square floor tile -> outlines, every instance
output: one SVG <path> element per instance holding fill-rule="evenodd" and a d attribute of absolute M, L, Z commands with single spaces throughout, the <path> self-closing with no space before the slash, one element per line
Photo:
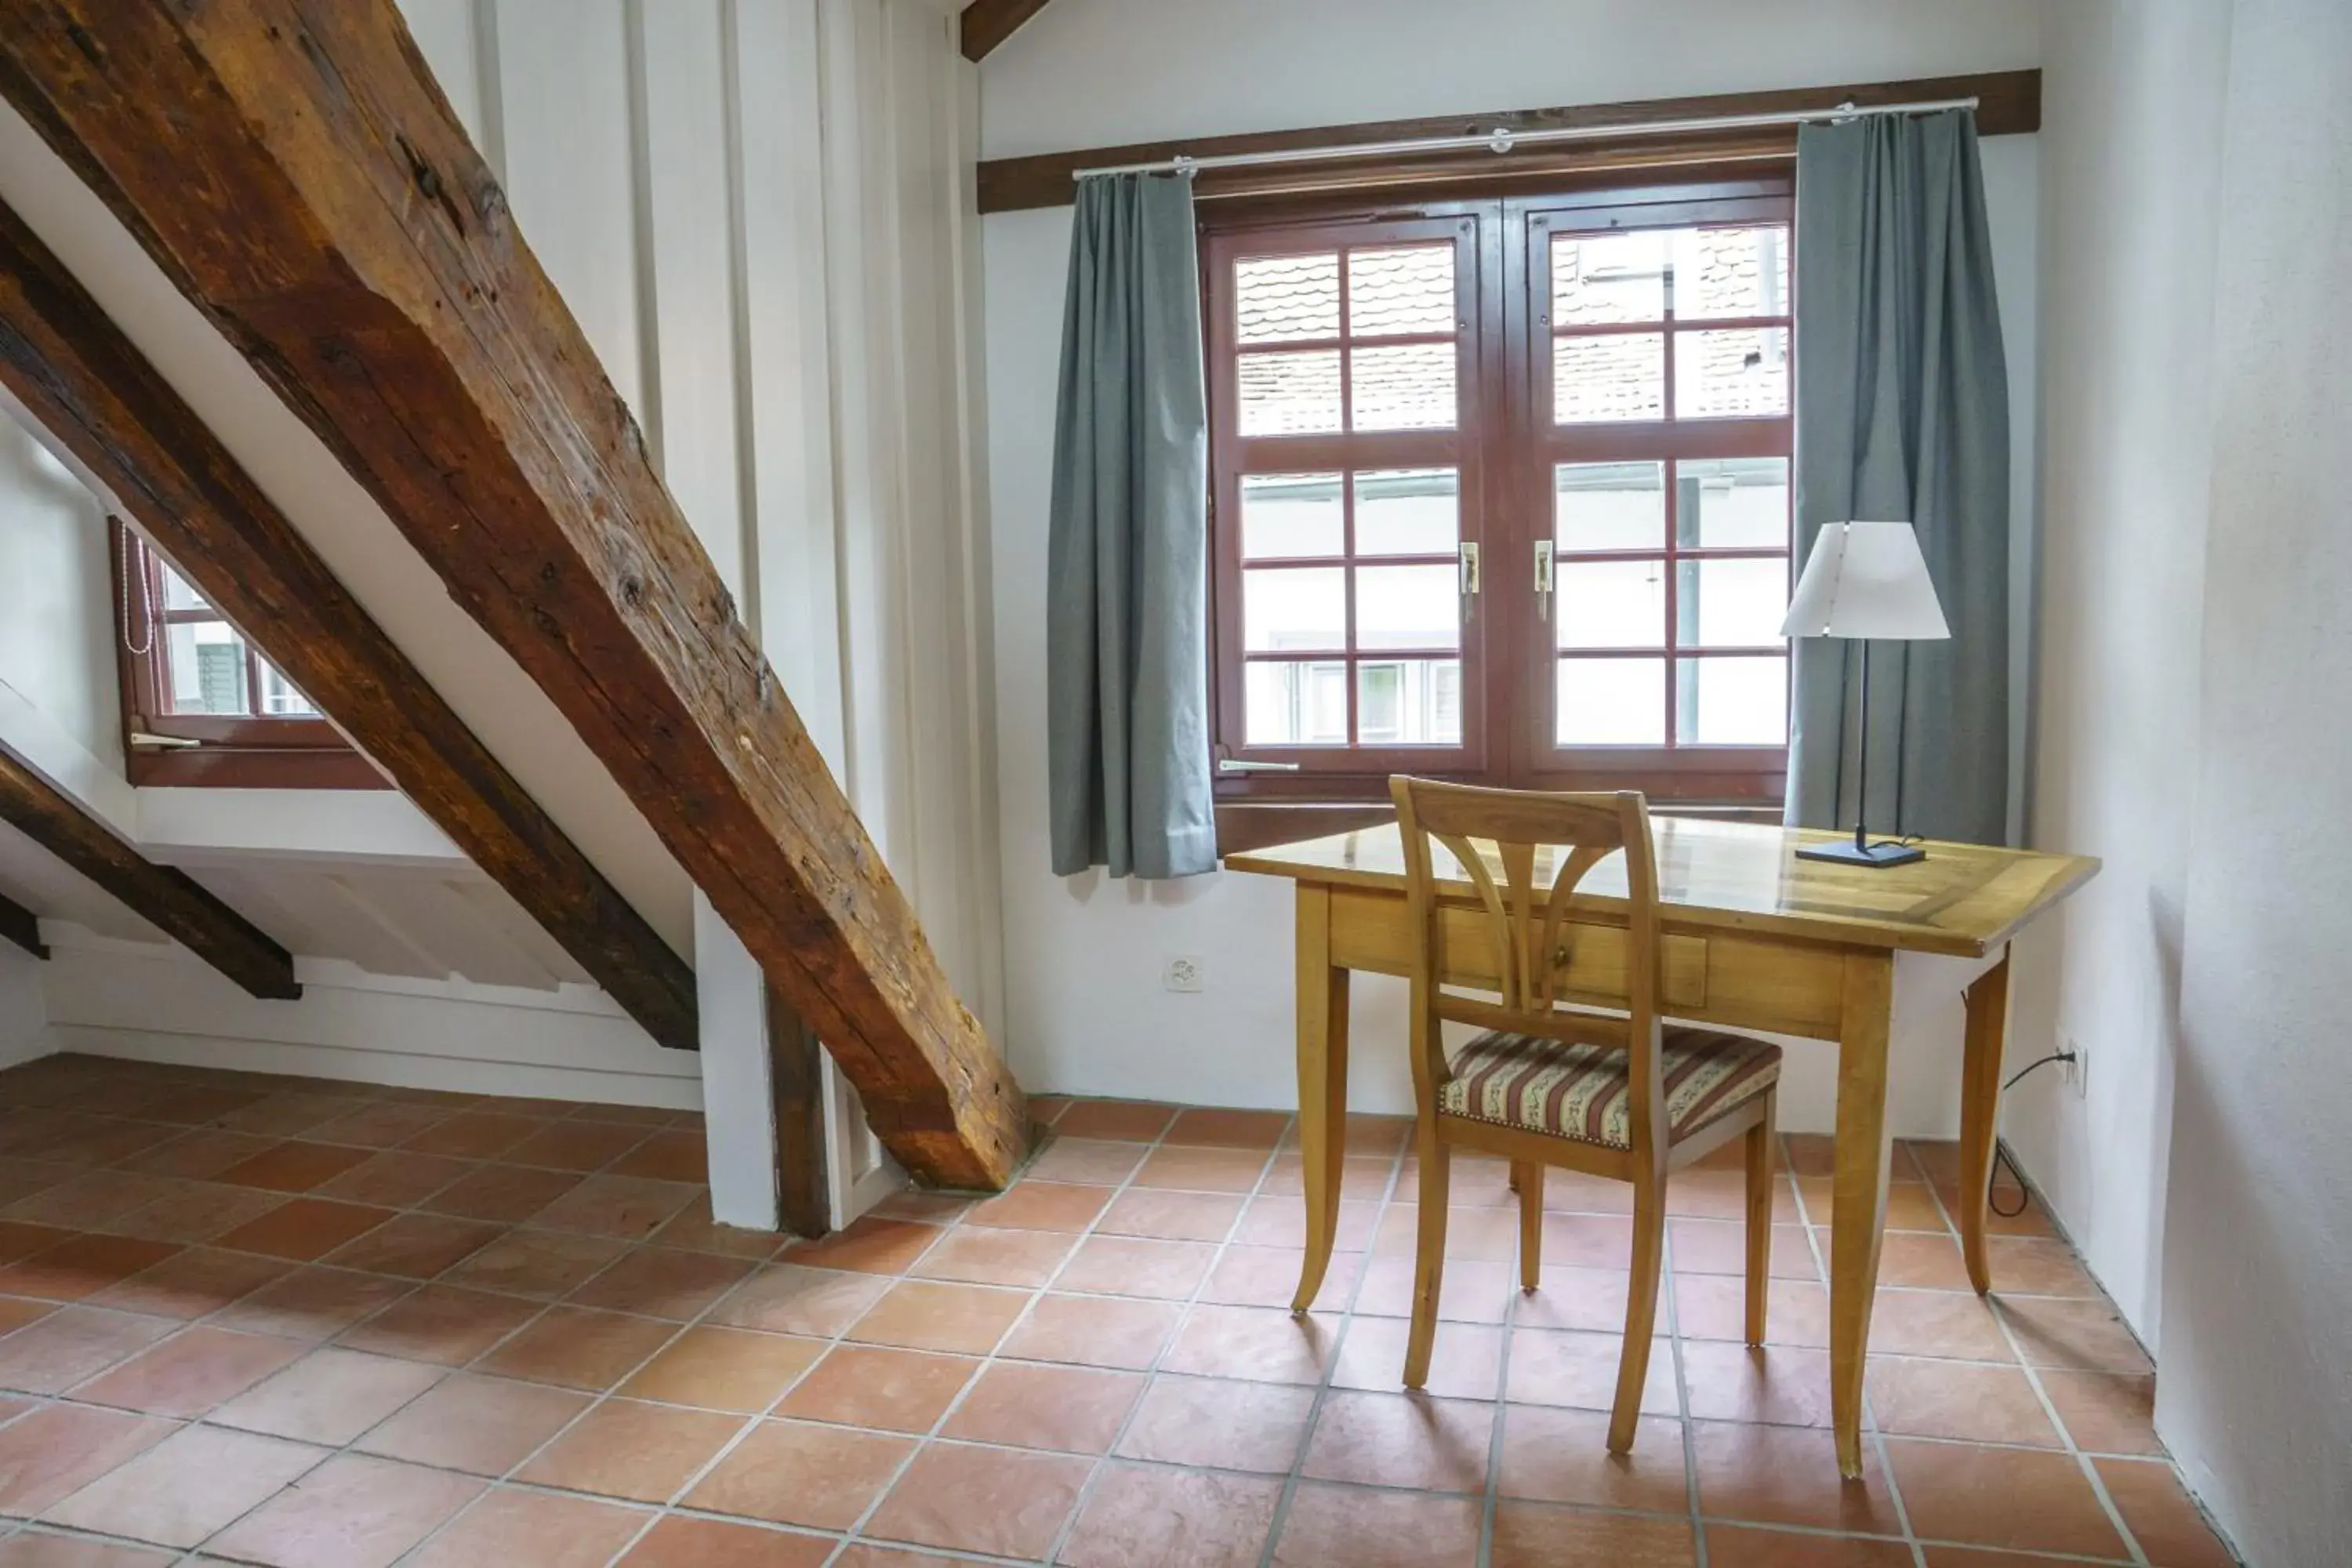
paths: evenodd
<path fill-rule="evenodd" d="M 834 1348 L 786 1396 L 776 1413 L 783 1416 L 911 1434 L 929 1433 L 971 1381 L 982 1363 L 974 1358 L 888 1348 L 845 1344 Z"/>
<path fill-rule="evenodd" d="M 824 1338 L 837 1337 L 865 1314 L 890 1287 L 887 1278 L 782 1263 L 762 1266 L 709 1312 L 707 1321 L 774 1332 Z"/>
<path fill-rule="evenodd" d="M 1117 1450 L 1121 1457 L 1174 1464 L 1280 1474 L 1290 1470 L 1299 1453 L 1315 1405 L 1316 1392 L 1308 1387 L 1161 1375 L 1151 1381 Z"/>
<path fill-rule="evenodd" d="M 318 1266 L 298 1267 L 220 1311 L 212 1326 L 313 1342 L 328 1339 L 409 1294 L 415 1288 L 410 1281 Z"/>
<path fill-rule="evenodd" d="M 1096 1235 L 1084 1239 L 1055 1281 L 1061 1289 L 1178 1300 L 1189 1299 L 1202 1284 L 1217 1255 L 1210 1244 Z"/>
<path fill-rule="evenodd" d="M 303 1352 L 299 1344 L 271 1337 L 239 1333 L 200 1325 L 186 1330 L 100 1376 L 74 1387 L 74 1396 L 80 1401 L 184 1418 L 202 1415 L 298 1358 Z"/>
<path fill-rule="evenodd" d="M 506 1474 L 588 1407 L 591 1396 L 572 1391 L 462 1373 L 450 1375 L 360 1438 L 354 1446 L 362 1451 L 436 1468 L 493 1477 Z"/>
<path fill-rule="evenodd" d="M 996 1347 L 1031 1299 L 1025 1292 L 975 1286 L 904 1279 L 894 1285 L 848 1331 L 848 1338 L 856 1342 L 967 1354 L 985 1354 Z"/>
<path fill-rule="evenodd" d="M 1496 1396 L 1501 1375 L 1503 1334 L 1499 1329 L 1480 1324 L 1440 1322 L 1433 1339 L 1432 1359 L 1424 1392 L 1433 1396 L 1490 1400 Z M 1411 1324 L 1405 1319 L 1357 1317 L 1349 1325 L 1332 1372 L 1333 1387 L 1393 1392 L 1402 1391 L 1402 1373 Z"/>
<path fill-rule="evenodd" d="M 332 1266 L 421 1280 L 431 1279 L 501 1237 L 503 1227 L 488 1223 L 426 1214 L 402 1214 L 330 1254 L 322 1260 Z"/>
<path fill-rule="evenodd" d="M 624 1384 L 623 1392 L 637 1397 L 723 1412 L 750 1415 L 764 1411 L 815 1363 L 825 1348 L 821 1341 L 707 1325 L 688 1328 Z"/>
<path fill-rule="evenodd" d="M 1092 1226 L 1112 1196 L 1112 1189 L 1104 1186 L 1045 1182 L 1032 1179 L 1024 1181 L 1008 1192 L 974 1206 L 966 1222 L 974 1226 L 1080 1233 Z"/>
<path fill-rule="evenodd" d="M 131 1311 L 187 1320 L 204 1317 L 283 1277 L 290 1267 L 282 1261 L 252 1255 L 191 1247 L 89 1298 L 91 1304 Z"/>
<path fill-rule="evenodd" d="M 1435 1399 L 1425 1396 L 1333 1390 L 1325 1400 L 1307 1447 L 1302 1474 L 1312 1479 L 1440 1492 L 1481 1492 L 1485 1487 L 1496 1411 L 1492 1403 Z"/>
<path fill-rule="evenodd" d="M 219 1246 L 303 1262 L 315 1261 L 393 1217 L 391 1210 L 319 1198 L 295 1198 L 265 1215 L 216 1238 Z"/>
<path fill-rule="evenodd" d="M 2078 1461 L 2069 1455 L 1890 1438 L 1885 1447 L 1915 1531 L 1922 1538 L 2013 1549 L 2111 1558 L 2125 1555 L 2124 1547 Z"/>
<path fill-rule="evenodd" d="M 921 1449 L 861 1533 L 877 1540 L 1030 1559 L 1043 1555 L 1069 1518 L 1092 1466 L 1089 1460 L 1056 1455 L 933 1443 Z"/>
<path fill-rule="evenodd" d="M 742 1417 L 614 1398 L 598 1405 L 523 1467 L 515 1479 L 530 1483 L 650 1503 L 664 1503 L 696 1476 L 745 1425 Z"/>
<path fill-rule="evenodd" d="M 208 1543 L 214 1553 L 282 1568 L 386 1568 L 481 1492 L 481 1481 L 372 1458 L 345 1455 L 328 1461 Z"/>
<path fill-rule="evenodd" d="M 517 1223 L 530 1217 L 580 1184 L 583 1178 L 577 1173 L 536 1169 L 499 1163 L 464 1166 L 463 1173 L 441 1185 L 419 1205 L 433 1213 L 499 1223 Z"/>
<path fill-rule="evenodd" d="M 479 1361 L 477 1369 L 485 1373 L 595 1392 L 614 1387 L 678 1332 L 676 1324 L 559 1306 L 549 1310 Z"/>
<path fill-rule="evenodd" d="M 1623 1344 L 1621 1335 L 1576 1331 L 1520 1330 L 1513 1334 L 1506 1382 L 1507 1397 L 1513 1402 L 1608 1410 L 1613 1408 Z M 1679 1415 L 1673 1354 L 1665 1343 L 1653 1342 L 1641 1405 L 1643 1414 L 1667 1415 Z"/>
<path fill-rule="evenodd" d="M 341 1335 L 343 1347 L 446 1365 L 459 1365 L 473 1360 L 536 1316 L 540 1309 L 531 1302 L 436 1283 L 416 1289 Z"/>
<path fill-rule="evenodd" d="M 780 1256 L 793 1265 L 872 1274 L 895 1275 L 904 1272 L 947 1233 L 940 1226 L 867 1215 L 824 1238 L 793 1244 Z"/>
<path fill-rule="evenodd" d="M 1365 1489 L 1301 1482 L 1277 1540 L 1274 1561 L 1278 1568 L 1326 1568 L 1345 1563 L 1350 1568 L 1433 1568 L 1436 1564 L 1466 1565 L 1475 1561 L 1481 1530 L 1480 1505 L 1476 1499 Z"/>
<path fill-rule="evenodd" d="M 1030 1364 L 999 1361 L 984 1371 L 941 1430 L 944 1436 L 1023 1447 L 1089 1454 L 1108 1453 L 1134 1406 L 1145 1381 L 1135 1374 L 1065 1366 Z"/>
<path fill-rule="evenodd" d="M 837 1538 L 759 1525 L 673 1514 L 664 1518 L 622 1559 L 622 1568 L 822 1568 L 831 1561 L 839 1568 L 852 1564 L 852 1557 L 833 1558 Z"/>
<path fill-rule="evenodd" d="M 1202 1305 L 1192 1308 L 1164 1361 L 1165 1370 L 1200 1375 L 1299 1384 L 1318 1383 L 1336 1351 L 1337 1333 L 1331 1326 L 1316 1319 L 1300 1319 L 1280 1310 Z"/>
<path fill-rule="evenodd" d="M 1900 1533 L 1901 1526 L 1872 1446 L 1864 1445 L 1864 1477 L 1859 1481 L 1843 1481 L 1838 1474 L 1833 1436 L 1825 1429 L 1701 1422 L 1691 1424 L 1690 1436 L 1701 1513 L 1709 1520 L 1790 1525 L 1860 1533 Z M 1906 1500 L 1916 1508 L 1906 1484 Z"/>
<path fill-rule="evenodd" d="M 320 1142 L 291 1141 L 278 1144 L 222 1171 L 214 1179 L 224 1184 L 263 1188 L 287 1194 L 308 1192 L 370 1158 L 366 1151 Z"/>
<path fill-rule="evenodd" d="M 750 1275 L 755 1266 L 748 1260 L 664 1247 L 634 1248 L 570 1294 L 571 1304 L 681 1321 L 694 1319 Z"/>
<path fill-rule="evenodd" d="M 2061 1436 L 2022 1370 L 2013 1367 L 1872 1356 L 1868 1367 L 1867 1399 L 1877 1426 L 1889 1434 L 2053 1448 L 2063 1446 Z"/>
<path fill-rule="evenodd" d="M 184 1428 L 46 1511 L 50 1522 L 104 1531 L 157 1544 L 184 1548 L 197 1545 L 329 1458 L 324 1449 L 268 1437 L 196 1426 Z"/>
<path fill-rule="evenodd" d="M 209 1419 L 219 1425 L 330 1447 L 345 1446 L 430 1387 L 444 1375 L 440 1367 L 330 1347 L 317 1350 L 215 1409 Z"/>
<path fill-rule="evenodd" d="M 0 1428 L 0 1516 L 36 1516 L 171 1435 L 176 1428 L 164 1419 L 70 1405 L 55 1405 L 36 1410 Z"/>
<path fill-rule="evenodd" d="M 596 1175 L 587 1178 L 535 1215 L 531 1223 L 544 1228 L 608 1237 L 628 1241 L 643 1241 L 685 1208 L 697 1194 L 688 1184 L 625 1176 Z"/>
<path fill-rule="evenodd" d="M 644 1529 L 651 1516 L 645 1510 L 609 1502 L 500 1489 L 481 1499 L 410 1559 L 411 1568 L 512 1568 L 528 1563 L 533 1568 L 603 1568 Z"/>
<path fill-rule="evenodd" d="M 1502 1497 L 1652 1512 L 1682 1513 L 1688 1509 L 1687 1474 L 1681 1424 L 1670 1418 L 1644 1417 L 1638 1422 L 1633 1449 L 1625 1455 L 1611 1454 L 1606 1447 L 1610 1417 L 1604 1412 L 1514 1405 L 1506 1408 L 1499 1484 Z"/>
<path fill-rule="evenodd" d="M 1694 1526 L 1683 1521 L 1632 1518 L 1525 1502 L 1504 1502 L 1496 1510 L 1491 1554 L 1492 1568 L 1691 1568 L 1697 1561 Z"/>
<path fill-rule="evenodd" d="M 2234 1559 L 2207 1522 L 2168 1462 L 2102 1458 L 2095 1463 L 2097 1475 L 2138 1544 L 2155 1568 L 2231 1568 Z"/>
<path fill-rule="evenodd" d="M 851 1527 L 890 1483 L 914 1445 L 913 1441 L 804 1422 L 762 1421 L 725 1456 L 683 1500 L 693 1509 L 837 1531 Z"/>
<path fill-rule="evenodd" d="M 619 1239 L 536 1229 L 511 1230 L 448 1269 L 440 1283 L 551 1301 L 572 1293 L 626 1254 L 628 1246 Z"/>
<path fill-rule="evenodd" d="M 1281 1483 L 1273 1478 L 1195 1473 L 1134 1465 L 1113 1465 L 1099 1477 L 1057 1561 L 1070 1568 L 1135 1568 L 1146 1564 L 1164 1564 L 1171 1568 L 1255 1568 L 1260 1558 L 1280 1498 Z"/>
<path fill-rule="evenodd" d="M 1176 1303 L 1048 1294 L 1039 1297 L 1028 1313 L 1004 1340 L 999 1353 L 1008 1357 L 1134 1370 L 1149 1368 L 1157 1360 L 1183 1313 Z"/>
<path fill-rule="evenodd" d="M 1067 1233 L 966 1226 L 948 1232 L 909 1271 L 919 1278 L 1024 1288 L 1041 1286 L 1053 1277 L 1074 1248 L 1075 1238 Z"/>

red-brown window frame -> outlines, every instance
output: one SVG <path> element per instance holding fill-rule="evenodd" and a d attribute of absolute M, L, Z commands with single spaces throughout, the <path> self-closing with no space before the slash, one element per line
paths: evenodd
<path fill-rule="evenodd" d="M 1550 425 L 1549 293 L 1538 300 L 1536 247 L 1549 244 L 1527 220 L 1570 214 L 1580 227 L 1663 227 L 1769 223 L 1788 225 L 1794 243 L 1792 172 L 1784 164 L 1750 175 L 1668 184 L 1605 184 L 1503 199 L 1383 200 L 1376 194 L 1255 201 L 1204 209 L 1200 234 L 1211 430 L 1211 731 L 1215 758 L 1300 763 L 1299 772 L 1218 774 L 1214 793 L 1224 802 L 1384 801 L 1391 771 L 1538 788 L 1642 789 L 1658 800 L 1757 807 L 1776 805 L 1785 790 L 1786 746 L 1674 745 L 1657 747 L 1557 748 L 1551 744 L 1551 627 L 1535 613 L 1532 542 L 1552 534 L 1553 462 L 1757 456 L 1792 458 L 1795 339 L 1790 325 L 1790 415 L 1557 427 Z M 1343 248 L 1408 222 L 1473 224 L 1475 300 L 1463 356 L 1459 464 L 1462 474 L 1461 539 L 1480 545 L 1482 588 L 1465 616 L 1463 637 L 1464 757 L 1439 748 L 1277 748 L 1246 746 L 1243 735 L 1238 478 L 1230 258 L 1271 249 Z M 1672 483 L 1668 484 L 1665 550 L 1634 553 L 1666 559 L 1670 595 L 1677 545 Z M 1673 413 L 1673 326 L 1664 322 L 1641 327 L 1664 338 L 1667 413 Z M 1325 463 L 1285 462 L 1286 472 L 1382 466 L 1339 454 Z M 1667 702 L 1674 701 L 1674 665 L 1668 653 Z M 1758 324 L 1708 320 L 1708 330 Z M 1281 437 L 1306 447 L 1322 437 Z"/>
<path fill-rule="evenodd" d="M 384 789 L 393 786 L 326 719 L 304 716 L 179 714 L 170 711 L 169 623 L 226 620 L 217 610 L 173 611 L 165 608 L 162 557 L 131 529 L 114 519 L 110 523 L 110 557 L 117 613 L 114 627 L 128 777 L 134 785 L 245 788 Z M 268 652 L 240 626 L 247 649 L 247 692 L 260 692 L 258 660 Z"/>

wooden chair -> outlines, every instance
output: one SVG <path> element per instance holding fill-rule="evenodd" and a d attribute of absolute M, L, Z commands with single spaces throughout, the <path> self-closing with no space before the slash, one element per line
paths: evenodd
<path fill-rule="evenodd" d="M 1647 1373 L 1662 1256 L 1667 1175 L 1737 1136 L 1746 1136 L 1746 1340 L 1762 1343 L 1769 1275 L 1778 1047 L 1745 1037 L 1659 1022 L 1659 897 L 1646 805 L 1641 794 L 1553 794 L 1480 788 L 1399 776 L 1391 781 L 1403 841 L 1412 927 L 1411 1045 L 1418 1108 L 1419 1225 L 1415 1289 L 1403 1383 L 1423 1387 L 1431 1360 L 1444 1256 L 1451 1150 L 1461 1146 L 1509 1160 L 1519 1202 L 1521 1288 L 1538 1285 L 1544 1169 L 1552 1166 L 1632 1182 L 1634 1233 L 1623 1344 L 1607 1447 L 1615 1453 L 1631 1449 Z M 1562 1010 L 1557 994 L 1570 956 L 1563 918 L 1576 886 L 1601 860 L 1622 849 L 1625 862 L 1625 1016 Z M 1438 901 L 1431 840 L 1449 849 L 1483 903 L 1485 915 Z M 1500 1001 L 1471 997 L 1459 958 L 1462 943 L 1480 942 Z M 1449 1062 L 1441 1031 L 1449 1021 L 1483 1031 Z M 1492 844 L 1501 886 L 1475 840 Z"/>

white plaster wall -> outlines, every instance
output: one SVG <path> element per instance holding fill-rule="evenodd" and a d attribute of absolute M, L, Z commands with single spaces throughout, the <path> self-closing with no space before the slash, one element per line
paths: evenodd
<path fill-rule="evenodd" d="M 1177 15 L 1147 0 L 1087 0 L 1050 6 L 982 67 L 982 145 L 988 157 L 1162 138 L 1407 116 L 2008 69 L 2037 63 L 2040 7 L 2026 3 L 1944 5 L 1689 0 L 1644 6 L 1483 0 L 1435 8 L 1396 0 L 1197 1 Z M 983 218 L 989 479 L 994 554 L 995 671 L 1008 1036 L 1015 1068 L 1031 1089 L 1139 1095 L 1235 1105 L 1294 1105 L 1291 902 L 1288 886 L 1223 872 L 1160 885 L 1050 874 L 1045 805 L 1045 528 L 1069 216 L 1066 207 Z M 2011 370 L 2016 447 L 2013 530 L 2023 572 L 2031 558 L 2035 380 L 2036 137 L 1989 140 L 1983 158 Z M 1960 968 L 1931 961 L 1905 965 L 1891 1110 L 1899 1131 L 1949 1135 L 1956 1130 Z M 1360 1109 L 1409 1110 L 1401 983 L 1360 976 L 1355 984 L 1353 1099 Z M 1832 1123 L 1832 1053 L 1811 1044 L 1793 1050 L 1781 1117 L 1791 1129 L 1825 1129 Z M 1178 954 L 1204 960 L 1207 988 L 1195 995 L 1162 990 L 1164 963 Z M 2016 689 L 2023 692 L 2025 616 L 2020 608 Z"/>
<path fill-rule="evenodd" d="M 48 1032 L 39 960 L 6 942 L 0 942 L 0 1069 L 47 1054 L 56 1047 L 54 1037 Z"/>
<path fill-rule="evenodd" d="M 19 703 L 38 709 L 64 737 L 117 773 L 123 764 L 110 609 L 110 580 L 104 511 L 87 489 L 18 424 L 0 411 L 0 685 Z"/>
<path fill-rule="evenodd" d="M 2229 0 L 2174 0 L 2154 6 L 2116 2 L 2053 7 L 2046 33 L 2043 132 L 2043 538 L 2033 843 L 2103 858 L 2102 873 L 2019 946 L 2010 1058 L 2013 1069 L 2058 1048 L 2061 1034 L 2089 1055 L 2083 1093 L 2045 1068 L 2009 1093 L 2003 1131 L 2091 1266 L 2142 1337 L 2156 1344 L 2186 879 L 2200 731 L 2199 662 L 2210 456 L 2212 290 Z"/>
<path fill-rule="evenodd" d="M 2230 42 L 2213 336 L 2211 498 L 2203 608 L 2202 765 L 2190 831 L 2161 1312 L 2165 1330 L 2157 1420 L 2190 1482 L 2257 1568 L 2340 1563 L 2352 1538 L 2352 1140 L 2346 1137 L 2345 961 L 2352 942 L 2352 840 L 2342 829 L 2342 804 L 2352 795 L 2352 730 L 2344 700 L 2352 672 L 2352 513 L 2341 480 L 2352 437 L 2352 294 L 2345 288 L 2352 218 L 2352 12 L 2338 0 L 2237 0 Z"/>

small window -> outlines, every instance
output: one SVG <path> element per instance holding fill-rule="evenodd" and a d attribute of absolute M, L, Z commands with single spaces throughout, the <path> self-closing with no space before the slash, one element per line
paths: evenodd
<path fill-rule="evenodd" d="M 1790 584 L 1793 310 L 1790 189 L 1786 178 L 1469 202 L 1208 219 L 1202 244 L 1211 402 L 1216 787 L 1223 795 L 1379 796 L 1396 770 L 1538 788 L 1641 788 L 1661 799 L 1747 805 L 1778 800 L 1785 774 L 1790 661 L 1779 628 Z"/>
<path fill-rule="evenodd" d="M 135 784 L 235 787 L 383 788 L 391 786 L 248 638 L 131 530 L 118 521 L 111 524 L 118 607 L 118 638 L 129 774 Z"/>

